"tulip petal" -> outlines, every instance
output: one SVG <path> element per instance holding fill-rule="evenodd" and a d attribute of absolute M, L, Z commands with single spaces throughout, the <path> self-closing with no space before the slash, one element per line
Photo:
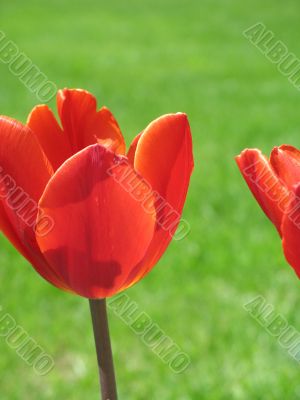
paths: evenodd
<path fill-rule="evenodd" d="M 1 116 L 0 119 L 0 165 L 4 171 L 14 179 L 17 185 L 21 186 L 24 191 L 28 193 L 33 200 L 38 201 L 53 171 L 35 136 L 31 130 L 17 121 L 7 117 Z"/>
<path fill-rule="evenodd" d="M 119 126 L 116 120 L 111 112 L 107 107 L 103 106 L 95 115 L 91 120 L 87 128 L 89 135 L 85 144 L 86 146 L 95 143 L 95 137 L 97 142 L 97 143 L 109 148 L 112 151 L 118 154 L 125 154 L 125 142 Z"/>
<path fill-rule="evenodd" d="M 270 159 L 271 164 L 274 170 L 277 175 L 287 187 L 287 188 L 292 189 L 292 187 L 300 182 L 300 151 L 292 146 L 287 145 L 283 145 L 279 147 L 275 147 L 272 151 Z"/>
<path fill-rule="evenodd" d="M 61 285 L 56 275 L 47 269 L 46 263 L 37 245 L 35 237 L 35 226 L 38 210 L 37 204 L 42 193 L 53 171 L 40 146 L 34 134 L 29 128 L 14 120 L 7 117 L 0 117 L 0 227 L 2 232 L 21 253 L 35 268 L 43 277 L 55 285 L 61 287 Z"/>
<path fill-rule="evenodd" d="M 72 154 L 68 138 L 61 129 L 53 113 L 46 104 L 35 107 L 30 114 L 27 121 L 27 124 L 35 134 L 43 150 L 52 166 L 55 171 L 65 160 L 69 158 Z"/>
<path fill-rule="evenodd" d="M 122 184 L 111 171 L 117 168 L 119 177 L 129 174 L 139 184 L 143 185 L 142 179 L 128 163 L 126 157 L 116 155 L 104 147 L 97 144 L 88 147 L 73 156 L 61 166 L 50 180 L 40 201 L 39 206 L 42 211 L 53 218 L 54 226 L 50 233 L 37 239 L 41 250 L 52 267 L 76 293 L 84 297 L 93 298 L 107 297 L 116 293 L 122 288 L 125 279 L 144 256 L 153 236 L 155 221 L 150 213 L 146 213 L 140 204 Z"/>
<path fill-rule="evenodd" d="M 57 102 L 58 110 L 64 131 L 67 135 L 71 146 L 72 152 L 74 154 L 92 144 L 98 143 L 109 148 L 113 151 L 121 154 L 125 154 L 125 142 L 119 127 L 111 112 L 105 106 L 96 112 L 97 104 L 95 97 L 86 91 L 77 89 L 65 89 L 58 91 Z"/>
<path fill-rule="evenodd" d="M 281 235 L 281 226 L 283 213 L 287 206 L 288 205 L 290 192 L 283 184 L 275 173 L 266 157 L 257 149 L 245 149 L 240 155 L 236 157 L 236 162 L 249 188 L 264 212 L 267 216 L 275 225 L 280 235 Z"/>
<path fill-rule="evenodd" d="M 181 113 L 164 115 L 153 122 L 133 141 L 131 157 L 134 152 L 134 166 L 137 172 L 141 174 L 154 190 L 153 194 L 157 194 L 155 203 L 157 215 L 155 235 L 144 258 L 134 271 L 129 275 L 125 285 L 131 285 L 136 282 L 149 272 L 158 261 L 168 246 L 180 221 L 181 216 L 193 167 L 192 140 L 188 120 L 185 114 Z"/>
<path fill-rule="evenodd" d="M 293 267 L 299 278 L 300 278 L 300 245 L 299 247 L 300 239 L 300 183 L 294 187 L 294 195 L 285 214 L 283 218 L 282 227 L 282 243 L 285 256 L 289 264 Z"/>
<path fill-rule="evenodd" d="M 137 145 L 143 132 L 142 132 L 136 136 L 133 140 L 127 153 L 127 157 L 130 164 L 134 166 L 135 153 L 136 151 Z"/>

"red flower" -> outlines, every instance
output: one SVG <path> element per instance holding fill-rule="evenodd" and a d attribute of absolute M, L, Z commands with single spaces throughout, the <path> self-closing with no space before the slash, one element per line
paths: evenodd
<path fill-rule="evenodd" d="M 126 156 L 125 143 L 118 124 L 109 110 L 104 107 L 97 111 L 96 99 L 87 91 L 66 89 L 58 92 L 57 105 L 62 127 L 57 122 L 51 110 L 45 105 L 35 107 L 29 116 L 26 125 L 7 117 L 0 117 L 0 227 L 2 231 L 23 256 L 31 263 L 40 275 L 57 287 L 90 298 L 100 298 L 110 296 L 134 284 L 152 269 L 166 249 L 178 225 L 185 200 L 193 165 L 191 133 L 186 115 L 181 113 L 165 115 L 152 122 L 142 133 L 135 138 Z"/>
<path fill-rule="evenodd" d="M 236 159 L 237 163 L 250 189 L 261 207 L 267 216 L 273 223 L 277 229 L 282 239 L 282 243 L 285 256 L 288 262 L 294 269 L 300 278 L 300 151 L 293 147 L 288 145 L 273 148 L 269 161 L 258 149 L 245 149 Z"/>

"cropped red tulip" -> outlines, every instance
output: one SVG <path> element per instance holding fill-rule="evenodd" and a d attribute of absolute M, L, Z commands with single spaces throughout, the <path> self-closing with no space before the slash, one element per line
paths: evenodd
<path fill-rule="evenodd" d="M 282 243 L 285 256 L 288 262 L 294 269 L 300 278 L 300 151 L 293 147 L 288 145 L 273 148 L 269 160 L 257 149 L 245 149 L 236 159 L 237 163 L 250 189 L 261 207 L 267 216 L 273 223 L 282 239 Z"/>
<path fill-rule="evenodd" d="M 29 116 L 26 125 L 5 116 L 0 117 L 0 228 L 4 234 L 24 257 L 31 263 L 39 274 L 55 286 L 88 298 L 102 298 L 110 296 L 132 285 L 148 273 L 158 261 L 168 246 L 180 220 L 193 167 L 192 144 L 189 125 L 186 115 L 182 113 L 164 115 L 154 121 L 136 137 L 126 156 L 124 140 L 119 127 L 111 112 L 105 107 L 97 111 L 96 99 L 87 91 L 66 89 L 58 92 L 57 99 L 58 112 L 61 122 L 61 127 L 47 105 L 36 106 Z"/>

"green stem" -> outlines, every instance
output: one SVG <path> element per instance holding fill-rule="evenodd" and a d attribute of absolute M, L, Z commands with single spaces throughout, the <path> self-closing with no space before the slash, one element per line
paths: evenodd
<path fill-rule="evenodd" d="M 111 345 L 109 331 L 106 304 L 105 299 L 95 300 L 89 300 L 92 321 L 97 355 L 97 357 L 99 372 L 99 376 L 102 400 L 117 400 L 117 393 L 114 369 Z"/>

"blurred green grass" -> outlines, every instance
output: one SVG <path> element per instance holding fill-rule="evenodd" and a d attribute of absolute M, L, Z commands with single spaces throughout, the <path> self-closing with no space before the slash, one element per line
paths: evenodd
<path fill-rule="evenodd" d="M 175 376 L 132 332 L 124 323 L 111 313 L 111 328 L 120 399 L 239 400 L 291 400 L 300 397 L 299 366 L 243 309 L 243 304 L 254 296 L 262 295 L 299 330 L 299 282 L 283 257 L 279 238 L 250 195 L 236 167 L 232 157 L 246 147 L 258 147 L 268 153 L 273 145 L 288 143 L 300 147 L 300 94 L 255 47 L 243 37 L 242 31 L 260 20 L 300 58 L 299 7 L 298 0 L 241 2 L 237 0 L 137 1 L 57 1 L 47 2 L 19 0 L 0 4 L 0 27 L 58 87 L 81 87 L 89 90 L 97 96 L 99 103 L 111 108 L 118 120 L 128 142 L 155 117 L 168 112 L 184 111 L 189 115 L 194 141 L 195 169 L 184 213 L 192 228 L 186 240 L 172 243 L 165 255 L 151 274 L 126 293 L 191 357 L 192 365 L 183 373 Z M 55 360 L 55 367 L 51 373 L 41 379 L 0 339 L 0 398 L 9 400 L 78 399 L 98 399 L 98 387 L 94 349 L 87 301 L 61 292 L 43 281 L 2 237 L 0 260 L 1 304 Z M 38 100 L 9 71 L 6 65 L 0 64 L 1 87 L 0 94 L 0 113 L 24 120 Z"/>

